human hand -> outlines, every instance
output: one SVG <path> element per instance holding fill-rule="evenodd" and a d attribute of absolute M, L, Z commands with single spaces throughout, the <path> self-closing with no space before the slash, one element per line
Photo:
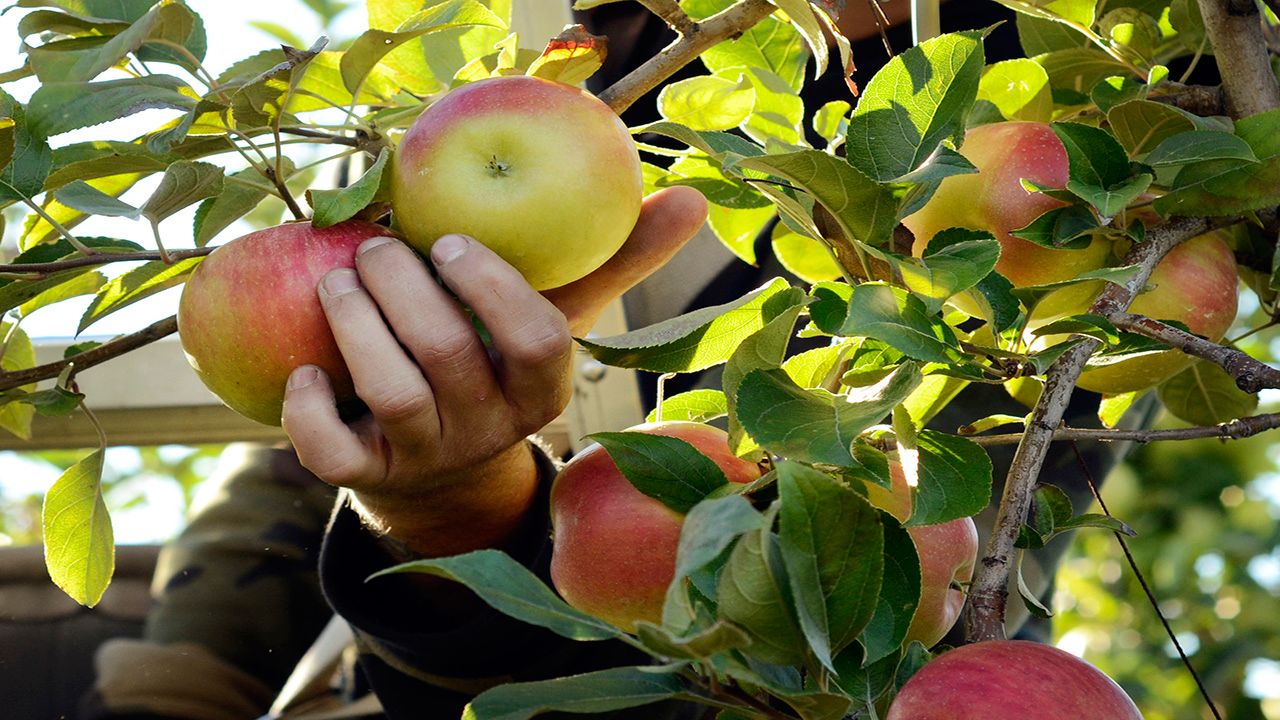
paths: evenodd
<path fill-rule="evenodd" d="M 706 216 L 706 202 L 696 190 L 676 187 L 648 196 L 634 231 L 619 252 L 601 268 L 576 283 L 538 294 L 513 268 L 479 243 L 456 235 L 436 243 L 431 254 L 440 282 L 407 246 L 391 238 L 371 239 L 359 248 L 355 270 L 335 270 L 324 277 L 317 292 L 359 395 L 370 414 L 348 425 L 340 419 L 328 378 L 315 366 L 301 366 L 289 377 L 282 422 L 303 465 L 327 482 L 353 490 L 353 504 L 375 531 L 391 535 L 418 553 L 440 556 L 500 545 L 520 524 L 536 491 L 537 467 L 525 439 L 559 415 L 571 397 L 572 335 L 583 335 L 609 303 L 664 264 L 700 227 Z M 465 312 L 441 282 L 474 312 L 491 335 L 492 351 L 485 346 Z"/>

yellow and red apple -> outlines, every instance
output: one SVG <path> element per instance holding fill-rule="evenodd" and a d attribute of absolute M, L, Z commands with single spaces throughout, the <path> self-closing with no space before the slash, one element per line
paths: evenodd
<path fill-rule="evenodd" d="M 638 619 L 660 624 L 666 590 L 674 577 L 677 548 L 685 516 L 635 488 L 619 470 L 603 447 L 594 443 L 572 458 L 555 478 L 550 499 L 554 537 L 551 573 L 554 586 L 570 605 L 630 632 Z M 709 425 L 690 422 L 664 422 L 639 425 L 628 431 L 683 439 L 712 460 L 723 470 L 729 482 L 748 483 L 761 477 L 761 466 L 733 455 L 726 432 Z"/>
<path fill-rule="evenodd" d="M 318 281 L 335 268 L 352 268 L 357 247 L 367 239 L 392 234 L 383 226 L 350 220 L 321 230 L 306 222 L 293 222 L 257 231 L 221 245 L 202 261 L 184 287 L 177 316 L 181 343 L 188 360 L 205 385 L 234 411 L 261 423 L 279 426 L 287 377 L 298 365 L 312 364 L 322 368 L 331 380 L 338 401 L 354 398 L 351 379 L 329 327 L 316 292 Z"/>
<path fill-rule="evenodd" d="M 558 287 L 589 274 L 614 254 L 629 235 L 639 216 L 643 187 L 639 154 L 624 124 L 608 106 L 590 94 L 571 86 L 528 75 L 485 79 L 457 88 L 424 110 L 401 139 L 393 161 L 391 193 L 394 219 L 409 244 L 425 254 L 442 235 L 456 233 L 471 236 L 517 268 L 536 290 Z"/>

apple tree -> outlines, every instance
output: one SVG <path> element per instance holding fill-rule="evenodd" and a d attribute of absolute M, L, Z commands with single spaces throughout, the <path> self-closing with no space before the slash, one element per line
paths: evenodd
<path fill-rule="evenodd" d="M 807 108 L 799 91 L 822 74 L 850 74 L 856 60 L 839 28 L 844 2 L 788 0 L 638 0 L 677 33 L 671 45 L 598 94 L 618 114 L 658 87 L 658 120 L 632 129 L 639 142 L 647 189 L 688 184 L 710 200 L 709 228 L 743 261 L 756 262 L 754 238 L 768 231 L 773 252 L 795 277 L 774 279 L 732 302 L 582 345 L 601 363 L 667 375 L 723 368 L 721 387 L 660 397 L 653 421 L 725 422 L 729 450 L 761 467 L 759 479 L 731 483 L 700 446 L 646 433 L 610 433 L 597 438 L 633 491 L 679 518 L 678 541 L 655 615 L 614 624 L 573 606 L 499 550 L 416 562 L 395 570 L 432 573 L 464 583 L 497 609 L 577 641 L 623 641 L 655 657 L 658 663 L 491 689 L 472 702 L 469 718 L 521 718 L 552 710 L 596 712 L 679 698 L 721 709 L 720 718 L 894 717 L 893 699 L 932 653 L 910 630 L 931 585 L 923 531 L 969 520 L 993 503 L 992 445 L 1017 445 L 992 524 L 969 577 L 943 577 L 941 591 L 963 591 L 967 642 L 1000 644 L 1010 604 L 1050 612 L 1022 581 L 1020 557 L 1065 532 L 1132 534 L 1122 518 L 1073 507 L 1040 471 L 1052 443 L 1243 439 L 1280 426 L 1280 415 L 1258 412 L 1258 392 L 1280 387 L 1280 374 L 1256 346 L 1226 338 L 1242 295 L 1257 307 L 1253 331 L 1276 324 L 1280 219 L 1280 26 L 1274 0 L 1008 0 L 1025 57 L 988 63 L 982 27 L 921 38 L 845 98 Z M 531 75 L 576 85 L 602 67 L 605 40 L 572 26 L 553 39 L 515 36 L 508 1 L 367 2 L 369 29 L 347 42 L 265 48 L 216 74 L 202 62 L 210 41 L 198 13 L 182 0 L 21 0 L 25 62 L 0 82 L 35 77 L 39 86 L 24 103 L 0 91 L 0 202 L 27 210 L 17 254 L 0 265 L 0 310 L 4 311 L 0 425 L 21 436 L 35 414 L 92 413 L 93 399 L 78 393 L 75 374 L 176 331 L 172 317 L 104 342 L 75 346 L 62 361 L 37 366 L 21 321 L 41 308 L 90 294 L 80 328 L 189 279 L 237 220 L 270 205 L 316 225 L 395 221 L 386 167 L 407 127 L 451 89 L 494 76 Z M 101 499 L 101 449 L 77 462 L 47 493 L 44 532 L 52 578 L 81 603 L 96 603 L 112 574 L 111 526 Z M 973 414 L 961 428 L 937 426 L 938 415 L 969 385 L 1003 386 L 1027 414 Z M 136 139 L 59 143 L 59 136 L 160 107 L 173 118 Z M 1125 411 L 1152 398 L 1184 423 L 1174 428 L 1120 428 Z M 1077 385 L 1098 392 L 1098 428 L 1065 426 L 1062 418 Z M 83 236 L 75 228 L 94 215 L 135 220 L 135 238 Z M 1191 69 L 1212 55 L 1221 83 L 1190 85 Z M 349 181 L 323 188 L 315 170 L 335 166 Z M 196 204 L 191 234 L 166 220 Z M 795 336 L 819 341 L 816 350 L 790 351 Z M 1026 692 L 1054 703 L 1052 684 Z M 129 191 L 157 177 L 148 196 Z"/>

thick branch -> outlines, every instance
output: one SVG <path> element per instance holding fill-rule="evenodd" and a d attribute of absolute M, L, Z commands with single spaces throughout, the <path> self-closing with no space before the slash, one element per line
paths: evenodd
<path fill-rule="evenodd" d="M 1236 419 L 1216 425 L 1156 430 L 1141 430 L 1074 428 L 1060 426 L 1052 435 L 1052 441 L 1087 441 L 1116 442 L 1129 441 L 1143 443 L 1162 441 L 1176 441 L 1209 438 L 1216 438 L 1237 440 L 1247 438 L 1265 431 L 1280 428 L 1280 412 Z M 1020 433 L 981 436 L 965 436 L 978 445 L 987 446 L 1015 444 L 1024 436 Z"/>
<path fill-rule="evenodd" d="M 43 380 L 57 377 L 64 369 L 73 364 L 78 372 L 134 350 L 176 332 L 177 328 L 176 316 L 170 316 L 134 333 L 122 336 L 94 348 L 65 359 L 30 368 L 8 372 L 0 372 L 0 392 L 13 389 Z"/>
<path fill-rule="evenodd" d="M 1056 361 L 1047 372 L 1045 386 L 1008 471 L 995 525 L 974 579 L 965 610 L 966 636 L 970 642 L 1004 638 L 1004 619 L 1008 580 L 1015 540 L 1027 515 L 1033 489 L 1053 438 L 1060 425 L 1072 392 L 1087 360 L 1101 343 L 1095 338 L 1086 338 Z M 1146 284 L 1155 265 L 1177 244 L 1209 230 L 1211 223 L 1203 218 L 1179 218 L 1153 229 L 1145 242 L 1135 245 L 1126 257 L 1125 265 L 1137 265 L 1140 270 L 1123 285 L 1107 284 L 1089 311 L 1107 317 L 1124 311 Z"/>
<path fill-rule="evenodd" d="M 678 33 L 682 35 L 690 34 L 694 29 L 695 24 L 679 5 L 678 0 L 636 0 L 664 21 L 669 26 Z"/>
<path fill-rule="evenodd" d="M 1280 108 L 1280 84 L 1271 68 L 1260 15 L 1255 0 L 1198 0 L 1206 32 L 1212 45 L 1225 92 L 1228 115 L 1237 119 Z"/>
<path fill-rule="evenodd" d="M 1238 387 L 1245 392 L 1254 393 L 1266 388 L 1280 388 L 1280 371 L 1236 349 L 1214 343 L 1195 335 L 1144 316 L 1125 313 L 1119 313 L 1109 318 L 1118 328 L 1158 340 L 1185 352 L 1217 364 L 1233 377 Z"/>
<path fill-rule="evenodd" d="M 687 32 L 682 33 L 678 39 L 659 53 L 600 93 L 599 98 L 620 114 L 646 93 L 656 87 L 703 52 L 721 41 L 739 35 L 772 13 L 777 8 L 768 0 L 742 0 L 727 9 L 700 22 L 689 25 Z"/>
<path fill-rule="evenodd" d="M 0 273 L 40 274 L 103 264 L 121 262 L 153 261 L 167 258 L 171 262 L 206 255 L 213 251 L 215 247 L 205 247 L 192 249 L 168 251 L 165 258 L 158 252 L 147 251 L 126 253 L 105 253 L 100 251 L 89 257 L 81 257 L 43 263 L 28 263 L 0 264 Z"/>
<path fill-rule="evenodd" d="M 1224 91 L 1221 86 L 1194 85 L 1185 85 L 1170 82 L 1161 86 L 1169 88 L 1167 93 L 1149 96 L 1149 100 L 1173 106 L 1203 117 L 1226 114 Z"/>

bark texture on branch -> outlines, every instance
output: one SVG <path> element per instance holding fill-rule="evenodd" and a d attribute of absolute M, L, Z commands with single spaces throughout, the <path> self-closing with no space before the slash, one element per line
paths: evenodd
<path fill-rule="evenodd" d="M 1005 638 L 1004 623 L 1007 589 L 1015 542 L 1028 511 L 1035 483 L 1055 434 L 1058 430 L 1073 390 L 1086 361 L 1101 344 L 1096 338 L 1086 338 L 1056 361 L 1047 372 L 1045 386 L 1017 449 L 1007 475 L 994 529 L 976 571 L 964 612 L 967 640 L 973 642 Z M 1089 311 L 1107 317 L 1123 312 L 1146 284 L 1155 265 L 1176 245 L 1211 229 L 1210 221 L 1203 218 L 1179 218 L 1151 230 L 1146 242 L 1136 244 L 1125 258 L 1125 265 L 1137 265 L 1140 270 L 1123 285 L 1108 283 Z"/>
<path fill-rule="evenodd" d="M 1216 425 L 1156 430 L 1100 429 L 1059 427 L 1052 435 L 1052 441 L 1065 441 L 1133 442 L 1144 443 L 1162 441 L 1174 441 L 1209 438 L 1217 438 L 1235 440 L 1247 438 L 1265 431 L 1280 428 L 1280 413 L 1271 413 L 1237 419 Z M 1004 434 L 980 436 L 966 436 L 970 441 L 982 446 L 1004 445 L 1018 443 L 1023 436 L 1020 432 Z"/>
<path fill-rule="evenodd" d="M 1226 98 L 1226 110 L 1231 117 L 1239 119 L 1280 107 L 1280 83 L 1271 69 L 1260 13 L 1254 0 L 1198 0 L 1206 32 L 1213 47 Z"/>
<path fill-rule="evenodd" d="M 691 24 L 671 45 L 600 93 L 599 97 L 619 115 L 645 94 L 660 84 L 712 46 L 722 41 L 739 35 L 775 11 L 776 7 L 768 0 L 742 0 L 727 9 L 700 22 Z"/>
<path fill-rule="evenodd" d="M 140 331 L 119 337 L 94 348 L 62 360 L 33 367 L 9 372 L 0 372 L 0 392 L 14 389 L 43 380 L 58 377 L 64 369 L 74 364 L 77 371 L 88 368 L 156 341 L 177 331 L 177 320 L 175 315 L 153 323 Z"/>
<path fill-rule="evenodd" d="M 1119 313 L 1109 318 L 1118 328 L 1163 342 L 1186 353 L 1212 362 L 1223 368 L 1235 381 L 1237 386 L 1244 392 L 1254 393 L 1267 388 L 1280 388 L 1280 371 L 1236 349 L 1217 344 L 1195 335 L 1145 316 L 1126 313 Z"/>

